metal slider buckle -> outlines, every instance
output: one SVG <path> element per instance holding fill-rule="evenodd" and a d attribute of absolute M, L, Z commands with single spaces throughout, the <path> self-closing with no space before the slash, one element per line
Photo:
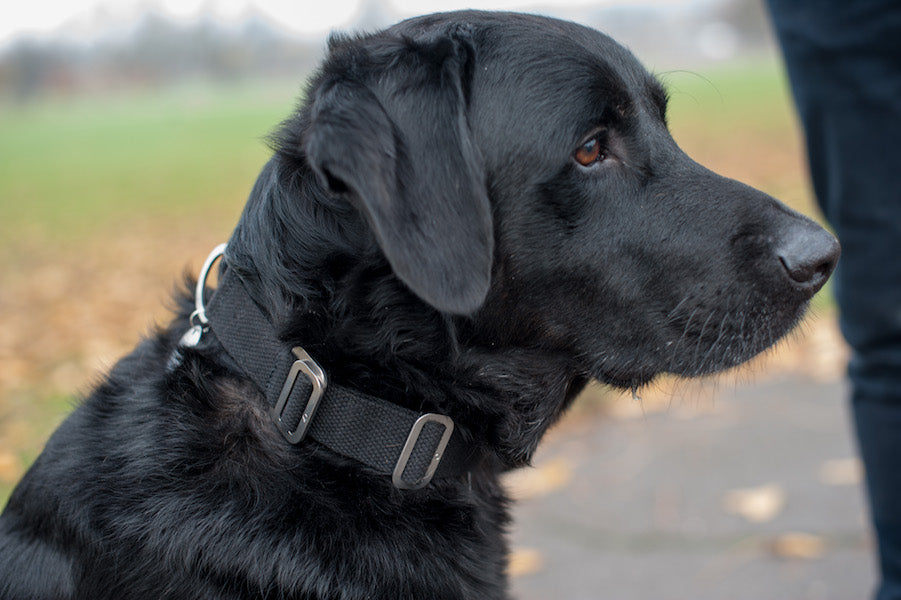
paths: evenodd
<path fill-rule="evenodd" d="M 272 413 L 272 417 L 277 427 L 288 442 L 292 444 L 298 444 L 304 439 L 327 386 L 326 376 L 321 367 L 309 355 L 303 348 L 298 346 L 291 349 L 297 359 L 292 365 Z M 288 400 L 300 373 L 304 374 L 312 384 L 313 388 L 296 427 L 292 432 L 291 425 L 282 419 Z"/>
<path fill-rule="evenodd" d="M 412 490 L 423 488 L 430 483 L 439 465 L 454 429 L 454 423 L 452 419 L 443 415 L 429 413 L 421 416 L 416 420 L 411 429 L 397 462 L 392 475 L 392 482 L 397 489 Z M 409 483 L 403 479 L 404 472 L 425 425 L 431 422 L 439 423 L 444 427 L 444 431 L 433 454 L 428 466 L 422 477 Z"/>

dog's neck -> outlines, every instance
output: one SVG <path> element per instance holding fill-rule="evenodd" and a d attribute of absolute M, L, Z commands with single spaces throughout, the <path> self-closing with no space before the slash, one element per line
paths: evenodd
<path fill-rule="evenodd" d="M 567 358 L 524 346 L 498 346 L 480 337 L 478 320 L 441 314 L 416 297 L 394 276 L 362 218 L 348 200 L 329 193 L 300 164 L 288 169 L 283 158 L 275 158 L 263 169 L 229 246 L 231 264 L 241 275 L 252 298 L 268 312 L 282 341 L 304 347 L 325 369 L 330 379 L 410 408 L 448 415 L 471 439 L 478 440 L 508 468 L 526 464 L 544 433 L 588 380 L 570 373 Z"/>

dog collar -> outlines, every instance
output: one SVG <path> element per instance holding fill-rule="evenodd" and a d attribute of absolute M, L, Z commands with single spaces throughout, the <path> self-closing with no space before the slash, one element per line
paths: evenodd
<path fill-rule="evenodd" d="M 222 244 L 213 251 L 203 265 L 195 293 L 196 310 L 191 315 L 191 327 L 182 338 L 180 347 L 196 346 L 205 332 L 211 330 L 231 358 L 264 394 L 271 408 L 270 415 L 287 443 L 299 444 L 310 438 L 343 456 L 357 461 L 383 475 L 390 475 L 394 486 L 400 489 L 418 489 L 426 486 L 435 478 L 461 476 L 469 470 L 475 454 L 449 416 L 409 410 L 393 403 L 329 381 L 322 367 L 300 346 L 288 347 L 278 339 L 275 329 L 264 312 L 249 295 L 240 277 L 226 264 L 221 271 L 220 282 L 206 308 L 203 299 L 205 280 L 215 260 L 224 254 L 227 245 Z"/>

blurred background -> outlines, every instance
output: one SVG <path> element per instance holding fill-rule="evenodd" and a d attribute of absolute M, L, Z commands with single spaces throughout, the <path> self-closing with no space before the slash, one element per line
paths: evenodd
<path fill-rule="evenodd" d="M 670 124 L 678 144 L 703 165 L 768 192 L 801 211 L 817 216 L 806 175 L 803 146 L 763 3 L 757 0 L 561 0 L 557 1 L 349 0 L 338 2 L 263 0 L 31 0 L 0 6 L 0 506 L 39 451 L 48 435 L 111 364 L 155 325 L 167 322 L 169 298 L 185 272 L 195 272 L 211 247 L 227 239 L 259 169 L 269 154 L 264 138 L 293 108 L 331 30 L 373 30 L 414 14 L 463 8 L 519 10 L 571 19 L 602 30 L 630 48 L 671 92 Z M 859 489 L 860 473 L 846 430 L 843 373 L 847 352 L 838 333 L 828 288 L 815 299 L 812 315 L 790 339 L 748 367 L 704 382 L 662 381 L 632 396 L 593 386 L 545 444 L 533 468 L 512 476 L 508 484 L 522 506 L 512 537 L 515 550 L 512 571 L 519 596 L 528 599 L 562 594 L 569 598 L 865 598 L 873 578 Z"/>

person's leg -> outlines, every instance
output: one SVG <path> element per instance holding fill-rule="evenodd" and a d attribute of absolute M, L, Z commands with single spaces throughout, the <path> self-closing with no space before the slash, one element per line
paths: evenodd
<path fill-rule="evenodd" d="M 798 110 L 806 135 L 811 174 L 817 199 L 842 243 L 842 257 L 833 279 L 842 331 L 854 351 L 849 370 L 852 387 L 852 406 L 860 450 L 866 472 L 871 514 L 878 539 L 882 580 L 877 596 L 878 600 L 901 599 L 901 4 L 895 0 L 847 0 L 811 2 L 800 0 L 768 0 L 775 28 L 783 50 Z"/>

